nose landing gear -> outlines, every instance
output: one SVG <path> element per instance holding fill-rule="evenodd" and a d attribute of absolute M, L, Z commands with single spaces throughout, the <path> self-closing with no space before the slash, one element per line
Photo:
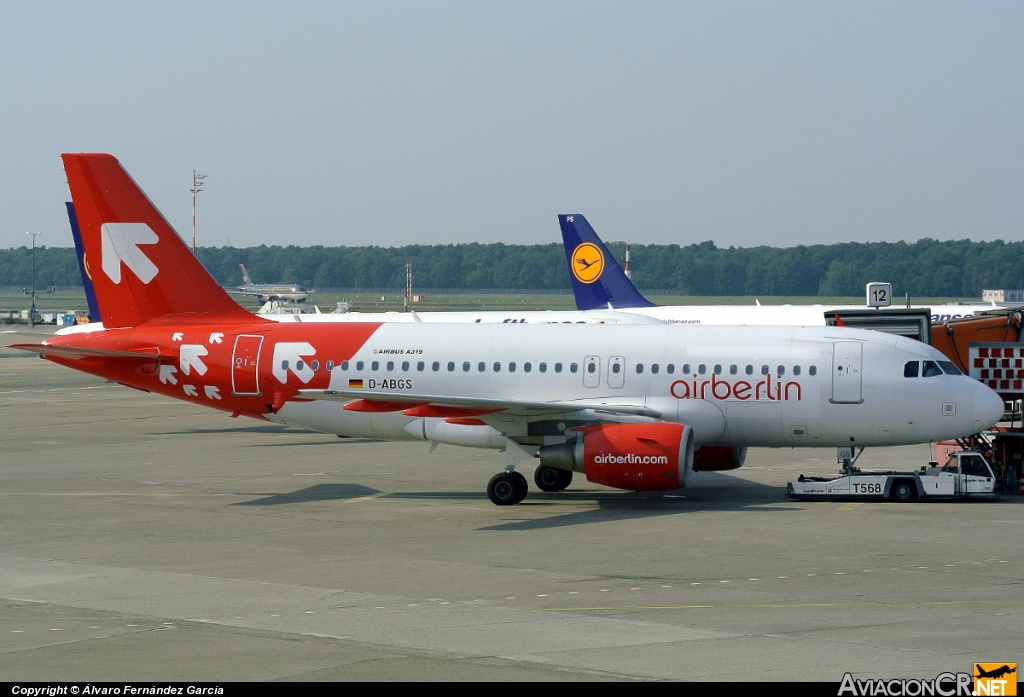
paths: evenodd
<path fill-rule="evenodd" d="M 513 505 L 519 503 L 526 497 L 528 490 L 527 481 L 523 475 L 514 471 L 504 471 L 495 475 L 488 484 L 487 491 L 489 499 L 496 505 Z"/>

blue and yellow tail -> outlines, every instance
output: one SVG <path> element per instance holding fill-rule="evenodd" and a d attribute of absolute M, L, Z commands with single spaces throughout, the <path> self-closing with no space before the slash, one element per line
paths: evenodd
<path fill-rule="evenodd" d="M 656 305 L 642 296 L 607 249 L 583 215 L 577 214 L 559 214 L 559 220 L 577 307 L 581 310 L 616 308 L 652 307 Z"/>
<path fill-rule="evenodd" d="M 78 259 L 81 274 L 89 311 L 89 318 L 91 322 L 101 322 L 101 317 L 91 276 L 91 271 L 88 265 L 73 203 L 66 201 L 67 212 Z"/>

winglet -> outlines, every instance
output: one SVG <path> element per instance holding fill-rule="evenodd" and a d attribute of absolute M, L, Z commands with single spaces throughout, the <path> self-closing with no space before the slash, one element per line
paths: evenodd
<path fill-rule="evenodd" d="M 578 310 L 589 310 L 613 306 L 617 309 L 656 306 L 640 294 L 582 214 L 559 214 L 559 221 L 576 302 Z"/>

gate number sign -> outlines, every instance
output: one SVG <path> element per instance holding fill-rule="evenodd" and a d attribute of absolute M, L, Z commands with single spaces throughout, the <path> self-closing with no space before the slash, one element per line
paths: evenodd
<path fill-rule="evenodd" d="M 867 306 L 877 308 L 890 306 L 892 295 L 890 283 L 873 283 L 866 284 L 866 294 Z"/>

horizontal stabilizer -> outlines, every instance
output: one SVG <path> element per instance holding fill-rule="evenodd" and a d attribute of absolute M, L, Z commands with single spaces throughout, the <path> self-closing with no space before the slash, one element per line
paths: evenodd
<path fill-rule="evenodd" d="M 111 358 L 144 360 L 167 359 L 172 357 L 165 355 L 161 356 L 159 349 L 155 348 L 150 351 L 121 351 L 68 346 L 53 346 L 42 344 L 12 344 L 7 347 L 47 356 L 53 356 L 74 359 L 97 358 Z"/>

